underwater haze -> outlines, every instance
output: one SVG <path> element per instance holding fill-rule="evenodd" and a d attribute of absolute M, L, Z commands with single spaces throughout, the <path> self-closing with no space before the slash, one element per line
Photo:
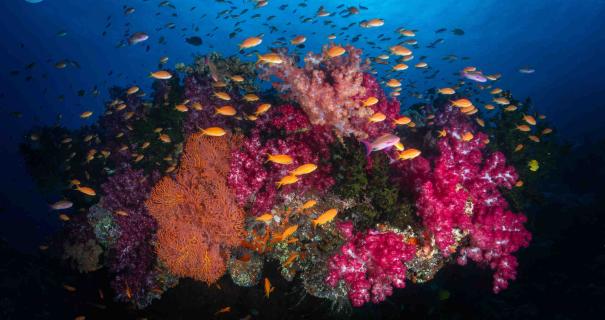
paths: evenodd
<path fill-rule="evenodd" d="M 605 1 L 601 0 L 462 0 L 317 1 L 313 0 L 10 0 L 0 2 L 0 62 L 0 121 L 3 174 L 0 199 L 0 319 L 184 319 L 195 318 L 254 319 L 594 319 L 604 312 L 601 299 L 605 294 L 604 191 L 605 162 L 602 108 L 605 70 Z"/>

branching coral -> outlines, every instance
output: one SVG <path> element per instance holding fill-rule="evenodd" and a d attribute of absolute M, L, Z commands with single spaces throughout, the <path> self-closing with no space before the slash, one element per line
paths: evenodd
<path fill-rule="evenodd" d="M 294 58 L 282 55 L 283 63 L 272 65 L 266 68 L 263 77 L 267 79 L 271 76 L 275 76 L 283 81 L 272 83 L 275 88 L 286 93 L 288 98 L 299 103 L 313 125 L 326 125 L 334 127 L 339 135 L 344 136 L 352 134 L 360 138 L 364 138 L 382 133 L 385 127 L 390 127 L 390 121 L 385 124 L 370 123 L 368 119 L 374 113 L 380 111 L 392 120 L 399 111 L 399 104 L 396 100 L 387 101 L 386 97 L 372 76 L 363 72 L 368 68 L 366 64 L 362 63 L 361 50 L 348 46 L 346 56 L 327 58 L 325 46 L 323 55 L 316 55 L 309 53 L 305 59 L 305 67 L 299 68 Z M 369 107 L 364 106 L 364 101 L 371 96 L 378 98 L 379 103 Z"/>
<path fill-rule="evenodd" d="M 155 217 L 159 224 L 157 248 L 158 256 L 173 274 L 183 277 L 190 277 L 212 284 L 226 272 L 226 262 L 229 258 L 231 248 L 238 246 L 243 237 L 243 225 L 244 213 L 237 205 L 233 194 L 227 186 L 226 179 L 229 170 L 230 152 L 237 139 L 230 137 L 208 137 L 198 133 L 191 136 L 187 141 L 180 167 L 175 177 L 164 177 L 153 189 L 146 205 L 151 215 Z"/>
<path fill-rule="evenodd" d="M 324 127 L 311 125 L 302 111 L 290 105 L 284 105 L 273 109 L 267 114 L 266 121 L 259 121 L 257 129 L 253 130 L 251 136 L 246 138 L 241 147 L 233 152 L 229 178 L 229 184 L 234 190 L 240 204 L 250 204 L 252 213 L 256 215 L 270 209 L 284 195 L 292 193 L 301 194 L 307 192 L 325 192 L 334 182 L 330 175 L 331 165 L 326 161 L 329 156 L 329 145 L 333 140 L 333 136 L 329 130 Z M 311 173 L 299 177 L 299 181 L 295 184 L 283 186 L 278 190 L 276 183 L 283 177 L 298 166 L 307 163 L 317 164 L 318 169 Z M 288 165 L 267 163 L 267 154 L 287 154 L 293 158 L 293 163 Z M 269 137 L 265 138 L 265 133 L 269 133 Z"/>

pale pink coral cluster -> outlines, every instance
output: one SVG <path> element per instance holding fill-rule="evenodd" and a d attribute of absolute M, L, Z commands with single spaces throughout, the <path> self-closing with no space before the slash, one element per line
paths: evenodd
<path fill-rule="evenodd" d="M 346 222 L 339 225 L 340 232 L 349 240 L 340 248 L 339 253 L 332 256 L 328 264 L 328 275 L 325 281 L 332 286 L 337 286 L 340 280 L 344 281 L 347 287 L 349 298 L 353 306 L 359 307 L 367 302 L 380 303 L 393 293 L 393 288 L 404 288 L 407 269 L 405 263 L 414 258 L 416 249 L 414 245 L 406 243 L 401 235 L 392 231 L 383 232 L 372 229 L 353 235 L 353 227 L 351 222 Z"/>
<path fill-rule="evenodd" d="M 283 63 L 272 65 L 266 68 L 264 78 L 269 79 L 271 75 L 279 78 L 282 82 L 274 82 L 273 86 L 277 89 L 286 93 L 288 98 L 297 102 L 305 112 L 313 125 L 328 125 L 334 127 L 338 135 L 342 136 L 352 134 L 359 138 L 366 138 L 370 135 L 376 135 L 383 124 L 377 125 L 368 122 L 368 118 L 377 111 L 381 110 L 388 117 L 393 119 L 399 111 L 399 103 L 395 100 L 388 101 L 373 77 L 363 72 L 368 66 L 362 62 L 361 50 L 350 46 L 346 46 L 347 54 L 339 57 L 329 58 L 325 55 L 326 47 L 323 55 L 315 55 L 310 53 L 306 56 L 304 68 L 298 67 L 294 58 L 282 55 Z M 379 99 L 379 104 L 369 107 L 363 106 L 363 101 L 373 95 Z"/>

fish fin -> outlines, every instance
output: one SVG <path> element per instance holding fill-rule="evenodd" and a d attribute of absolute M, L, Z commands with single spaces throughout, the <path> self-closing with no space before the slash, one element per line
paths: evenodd
<path fill-rule="evenodd" d="M 372 147 L 370 142 L 367 140 L 362 140 L 362 142 L 364 145 L 366 149 L 366 157 L 370 157 L 368 156 L 370 155 L 372 151 Z"/>

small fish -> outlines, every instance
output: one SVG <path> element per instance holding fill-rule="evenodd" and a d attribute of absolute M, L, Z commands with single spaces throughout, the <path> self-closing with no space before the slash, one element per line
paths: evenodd
<path fill-rule="evenodd" d="M 452 105 L 456 107 L 461 108 L 469 107 L 473 105 L 471 101 L 465 98 L 461 98 L 453 101 L 451 101 Z"/>
<path fill-rule="evenodd" d="M 366 156 L 369 156 L 370 152 L 377 151 L 388 149 L 392 147 L 400 141 L 400 137 L 392 134 L 384 134 L 371 142 L 367 141 L 362 141 L 366 148 Z"/>
<path fill-rule="evenodd" d="M 258 58 L 257 63 L 279 64 L 283 63 L 283 59 L 280 54 L 274 53 L 267 53 L 262 55 L 258 54 L 257 55 Z"/>
<path fill-rule="evenodd" d="M 406 116 L 402 116 L 394 120 L 393 123 L 395 125 L 406 125 L 410 123 L 411 123 L 412 119 L 411 118 Z"/>
<path fill-rule="evenodd" d="M 90 117 L 93 113 L 92 111 L 86 111 L 80 114 L 81 119 L 82 118 L 85 119 Z"/>
<path fill-rule="evenodd" d="M 295 252 L 293 253 L 290 254 L 290 255 L 282 265 L 283 268 L 287 268 L 289 266 L 299 257 L 299 253 Z"/>
<path fill-rule="evenodd" d="M 216 110 L 215 115 L 217 114 L 225 116 L 233 116 L 237 113 L 236 109 L 232 106 L 228 105 L 214 109 Z"/>
<path fill-rule="evenodd" d="M 293 175 L 287 175 L 282 178 L 276 183 L 277 187 L 278 188 L 279 188 L 284 185 L 288 185 L 296 183 L 299 180 L 297 176 Z"/>
<path fill-rule="evenodd" d="M 166 134 L 160 134 L 158 139 L 164 143 L 170 143 L 172 142 L 170 136 Z"/>
<path fill-rule="evenodd" d="M 440 94 L 449 95 L 455 94 L 457 92 L 454 89 L 447 87 L 443 88 L 440 88 L 438 91 Z"/>
<path fill-rule="evenodd" d="M 197 36 L 192 36 L 185 39 L 185 42 L 194 46 L 198 46 L 202 45 L 203 42 L 201 37 Z"/>
<path fill-rule="evenodd" d="M 64 214 L 60 214 L 59 217 L 59 219 L 65 222 L 69 221 L 70 219 L 70 217 L 68 215 Z"/>
<path fill-rule="evenodd" d="M 400 45 L 396 45 L 389 48 L 391 52 L 395 55 L 402 56 L 410 56 L 412 55 L 412 51 L 405 47 Z"/>
<path fill-rule="evenodd" d="M 479 126 L 484 127 L 485 127 L 485 122 L 484 120 L 480 118 L 476 118 L 475 120 Z"/>
<path fill-rule="evenodd" d="M 523 67 L 525 68 L 520 68 L 518 71 L 523 74 L 533 74 L 535 71 L 535 69 L 527 67 Z"/>
<path fill-rule="evenodd" d="M 168 80 L 172 78 L 172 74 L 170 72 L 162 70 L 158 71 L 157 71 L 150 74 L 150 77 L 160 80 Z"/>
<path fill-rule="evenodd" d="M 259 100 L 259 97 L 256 95 L 252 93 L 249 93 L 245 95 L 244 94 L 243 98 L 245 101 L 250 102 L 254 102 Z"/>
<path fill-rule="evenodd" d="M 530 170 L 530 171 L 534 172 L 538 171 L 539 167 L 540 167 L 538 161 L 534 159 L 533 159 L 528 162 L 528 166 Z"/>
<path fill-rule="evenodd" d="M 379 102 L 378 98 L 371 96 L 364 100 L 362 104 L 365 107 L 369 107 L 374 105 Z"/>
<path fill-rule="evenodd" d="M 298 227 L 298 225 L 294 225 L 285 229 L 283 233 L 279 236 L 279 240 L 282 241 L 286 240 L 286 239 L 297 231 Z"/>
<path fill-rule="evenodd" d="M 273 292 L 275 288 L 271 286 L 271 284 L 268 278 L 265 278 L 264 281 L 264 287 L 265 297 L 268 298 L 269 298 L 271 292 Z"/>
<path fill-rule="evenodd" d="M 376 112 L 368 118 L 369 122 L 371 122 L 375 123 L 384 121 L 386 119 L 386 115 L 385 114 L 380 112 Z"/>
<path fill-rule="evenodd" d="M 175 106 L 175 110 L 179 111 L 180 112 L 186 112 L 190 109 L 184 104 L 179 104 Z"/>
<path fill-rule="evenodd" d="M 309 200 L 305 202 L 300 208 L 302 210 L 308 209 L 314 207 L 317 203 L 317 201 L 315 200 Z"/>
<path fill-rule="evenodd" d="M 220 309 L 214 314 L 215 316 L 219 314 L 231 312 L 231 307 L 229 306 L 225 307 Z"/>
<path fill-rule="evenodd" d="M 273 215 L 269 213 L 266 213 L 256 218 L 255 217 L 255 221 L 264 222 L 268 222 L 272 220 L 273 220 Z"/>
<path fill-rule="evenodd" d="M 510 103 L 510 102 L 507 98 L 503 97 L 498 97 L 493 99 L 494 102 L 500 105 L 509 105 Z"/>
<path fill-rule="evenodd" d="M 305 42 L 306 41 L 306 37 L 302 35 L 298 35 L 300 36 L 297 36 L 290 41 L 292 45 L 299 45 Z"/>
<path fill-rule="evenodd" d="M 233 81 L 239 83 L 245 81 L 245 79 L 240 75 L 233 75 L 229 78 Z"/>
<path fill-rule="evenodd" d="M 71 208 L 73 206 L 73 202 L 72 202 L 68 200 L 60 200 L 50 205 L 50 208 L 53 210 L 63 210 Z"/>
<path fill-rule="evenodd" d="M 135 45 L 139 43 L 143 42 L 149 39 L 149 35 L 147 33 L 143 32 L 137 32 L 133 34 L 128 38 L 128 43 L 131 45 Z"/>
<path fill-rule="evenodd" d="M 528 123 L 528 124 L 533 126 L 537 123 L 534 117 L 530 115 L 524 115 L 523 118 L 524 121 Z"/>
<path fill-rule="evenodd" d="M 218 137 L 222 136 L 226 134 L 226 131 L 223 129 L 219 127 L 208 127 L 210 128 L 202 129 L 201 131 L 203 135 Z"/>
<path fill-rule="evenodd" d="M 514 152 L 518 152 L 521 151 L 524 147 L 524 145 L 523 144 L 519 144 L 515 147 Z"/>
<path fill-rule="evenodd" d="M 329 48 L 326 53 L 329 58 L 334 58 L 343 55 L 346 51 L 343 47 L 339 46 L 333 46 Z"/>
<path fill-rule="evenodd" d="M 461 140 L 466 142 L 471 141 L 474 137 L 474 135 L 470 132 L 466 132 L 462 134 Z"/>
<path fill-rule="evenodd" d="M 487 79 L 481 72 L 477 71 L 470 71 L 466 72 L 462 72 L 462 76 L 467 79 L 478 82 L 483 83 L 487 81 Z"/>
<path fill-rule="evenodd" d="M 403 71 L 409 68 L 408 65 L 401 63 L 400 63 L 393 66 L 393 70 L 398 71 Z"/>
<path fill-rule="evenodd" d="M 262 38 L 258 37 L 250 37 L 246 39 L 241 43 L 239 44 L 239 48 L 240 50 L 247 49 L 258 46 L 259 45 L 262 43 Z"/>
<path fill-rule="evenodd" d="M 96 196 L 96 194 L 95 190 L 89 187 L 83 186 L 78 186 L 77 185 L 76 190 L 86 195 L 91 196 Z"/>
<path fill-rule="evenodd" d="M 71 292 L 75 292 L 78 290 L 73 286 L 65 284 L 63 284 L 63 287 L 66 291 Z"/>
<path fill-rule="evenodd" d="M 260 105 L 257 107 L 256 113 L 255 111 L 255 116 L 260 116 L 260 115 L 265 113 L 271 108 L 271 104 L 267 103 L 264 103 Z"/>
<path fill-rule="evenodd" d="M 524 183 L 522 180 L 518 180 L 515 184 L 516 187 L 521 187 L 525 184 Z"/>
<path fill-rule="evenodd" d="M 527 137 L 529 138 L 529 139 L 534 142 L 538 143 L 540 142 L 540 138 L 539 137 L 534 135 L 531 135 Z"/>
<path fill-rule="evenodd" d="M 214 95 L 218 98 L 222 100 L 229 101 L 231 100 L 231 98 L 229 94 L 225 92 L 215 92 Z"/>
<path fill-rule="evenodd" d="M 298 167 L 289 173 L 292 175 L 297 176 L 308 174 L 311 173 L 317 169 L 317 165 L 316 165 L 312 163 L 307 163 L 309 164 L 304 164 Z"/>
<path fill-rule="evenodd" d="M 141 89 L 137 86 L 133 86 L 129 88 L 126 92 L 127 95 L 131 95 L 136 93 Z"/>
<path fill-rule="evenodd" d="M 524 124 L 520 125 L 518 125 L 517 124 L 516 129 L 523 132 L 527 132 L 531 131 L 531 129 L 528 125 Z"/>
<path fill-rule="evenodd" d="M 399 153 L 398 158 L 400 160 L 409 160 L 413 159 L 417 157 L 421 154 L 421 151 L 417 149 L 411 148 Z"/>
<path fill-rule="evenodd" d="M 385 84 L 389 87 L 392 88 L 396 88 L 401 87 L 401 82 L 399 80 L 395 79 L 391 79 Z"/>
<path fill-rule="evenodd" d="M 267 163 L 269 161 L 274 163 L 287 165 L 293 163 L 293 159 L 291 156 L 283 154 L 277 154 L 273 155 L 269 154 L 268 155 Z"/>
<path fill-rule="evenodd" d="M 546 128 L 542 130 L 542 134 L 544 135 L 552 133 L 553 130 L 550 128 Z"/>
<path fill-rule="evenodd" d="M 317 227 L 316 226 L 325 224 L 333 220 L 336 216 L 338 212 L 338 210 L 333 208 L 326 211 L 317 218 L 313 220 L 312 221 L 313 227 Z"/>

